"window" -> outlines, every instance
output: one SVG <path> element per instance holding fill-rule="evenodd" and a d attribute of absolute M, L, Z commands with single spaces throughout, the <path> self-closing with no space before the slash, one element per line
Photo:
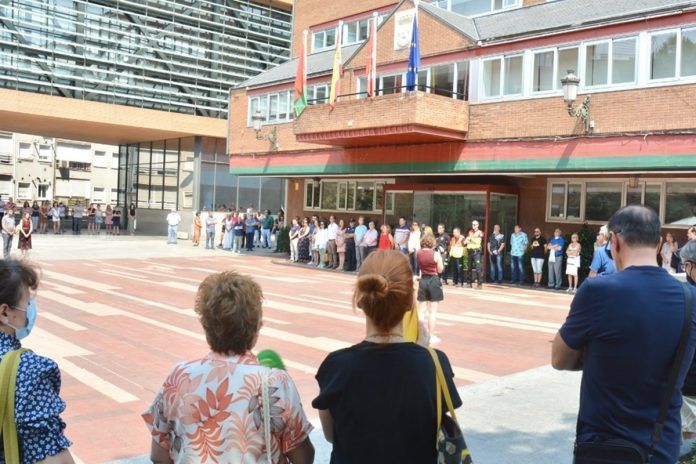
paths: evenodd
<path fill-rule="evenodd" d="M 335 28 L 331 28 L 324 30 L 315 32 L 311 35 L 313 36 L 312 43 L 313 44 L 312 48 L 313 52 L 324 50 L 335 46 L 336 36 L 336 32 Z"/>
<path fill-rule="evenodd" d="M 185 191 L 183 197 L 183 207 L 186 208 L 192 208 L 193 204 L 193 192 Z"/>
<path fill-rule="evenodd" d="M 585 86 L 587 87 L 591 86 L 604 85 L 608 84 L 609 50 L 609 42 L 600 43 L 592 45 L 588 45 L 586 49 L 586 59 Z"/>
<path fill-rule="evenodd" d="M 38 199 L 40 200 L 44 200 L 48 199 L 48 193 L 49 185 L 45 183 L 39 183 L 37 187 L 38 195 Z"/>
<path fill-rule="evenodd" d="M 523 58 L 521 54 L 516 56 L 508 56 L 495 58 L 484 61 L 483 72 L 483 93 L 485 97 L 497 97 L 501 95 L 518 95 L 522 93 L 523 68 Z"/>
<path fill-rule="evenodd" d="M 103 168 L 107 167 L 106 162 L 106 152 L 102 151 L 95 151 L 94 154 L 94 166 L 97 167 Z"/>
<path fill-rule="evenodd" d="M 355 210 L 358 211 L 373 211 L 375 203 L 374 197 L 375 191 L 375 182 L 357 182 L 356 185 Z"/>
<path fill-rule="evenodd" d="M 358 43 L 366 40 L 369 34 L 369 25 L 370 19 L 366 18 L 344 24 L 343 29 L 342 46 Z"/>
<path fill-rule="evenodd" d="M 636 67 L 636 38 L 629 38 L 627 39 L 617 39 L 612 42 L 612 84 L 631 83 L 635 81 Z"/>
<path fill-rule="evenodd" d="M 498 58 L 484 61 L 483 72 L 483 93 L 484 97 L 496 97 L 500 96 L 501 90 L 501 84 L 502 74 L 501 70 L 502 66 L 502 60 Z"/>
<path fill-rule="evenodd" d="M 383 76 L 379 79 L 378 92 L 379 95 L 385 95 L 403 92 L 404 79 L 402 73 L 397 75 L 387 76 Z"/>
<path fill-rule="evenodd" d="M 282 91 L 282 92 L 270 94 L 249 98 L 248 128 L 253 126 L 253 117 L 257 112 L 260 112 L 264 122 L 271 123 L 284 122 L 292 120 L 294 114 L 292 109 L 291 100 L 295 91 Z"/>
<path fill-rule="evenodd" d="M 607 221 L 617 210 L 621 208 L 622 200 L 622 183 L 592 182 L 587 182 L 586 188 L 585 218 L 589 221 Z"/>
<path fill-rule="evenodd" d="M 440 0 L 437 4 L 441 7 L 465 16 L 474 16 L 516 7 L 521 6 L 522 2 L 521 0 Z"/>
<path fill-rule="evenodd" d="M 17 195 L 19 200 L 31 200 L 32 198 L 32 192 L 31 183 L 27 182 L 18 182 L 18 193 Z"/>
<path fill-rule="evenodd" d="M 682 31 L 681 48 L 681 76 L 696 76 L 696 28 L 692 29 L 685 29 Z"/>
<path fill-rule="evenodd" d="M 48 162 L 52 161 L 53 157 L 52 150 L 50 145 L 40 145 L 39 148 L 39 160 L 41 161 Z"/>
<path fill-rule="evenodd" d="M 440 65 L 432 67 L 430 71 L 430 91 L 435 94 L 444 96 L 451 97 L 454 87 L 454 81 L 455 67 L 454 62 L 450 64 Z"/>
<path fill-rule="evenodd" d="M 696 223 L 693 210 L 696 203 L 696 184 L 684 182 L 666 182 L 666 188 L 665 211 L 664 223 L 667 225 L 673 225 L 690 226 Z"/>
<path fill-rule="evenodd" d="M 119 153 L 117 152 L 113 152 L 111 158 L 111 168 L 114 169 L 118 169 L 119 167 Z"/>
<path fill-rule="evenodd" d="M 306 180 L 305 183 L 305 208 L 310 209 L 319 208 L 320 186 L 320 181 Z"/>
<path fill-rule="evenodd" d="M 677 68 L 677 38 L 678 32 L 674 32 L 660 33 L 652 35 L 651 40 L 651 71 L 650 78 L 654 80 L 659 79 L 673 78 L 677 76 L 676 72 Z"/>
<path fill-rule="evenodd" d="M 330 181 L 326 181 L 321 183 L 321 209 L 328 210 L 333 210 L 337 209 L 338 203 L 338 182 Z"/>
<path fill-rule="evenodd" d="M 556 70 L 557 70 L 555 82 L 554 82 L 557 88 L 562 88 L 560 81 L 567 73 L 570 69 L 571 70 L 578 74 L 579 52 L 579 47 L 567 48 L 559 49 Z"/>
<path fill-rule="evenodd" d="M 464 61 L 456 63 L 457 69 L 456 96 L 457 99 L 464 100 L 468 100 L 469 85 L 469 61 Z"/>
<path fill-rule="evenodd" d="M 69 169 L 73 170 L 89 172 L 91 171 L 91 164 L 89 163 L 78 162 L 70 161 L 69 164 Z"/>
<path fill-rule="evenodd" d="M 318 84 L 310 87 L 308 91 L 308 104 L 323 104 L 328 102 L 329 92 L 329 84 Z"/>
<path fill-rule="evenodd" d="M 558 183 L 552 183 L 550 191 L 550 217 L 558 219 L 576 220 L 580 219 L 580 215 L 582 192 L 582 184 L 562 182 Z"/>
<path fill-rule="evenodd" d="M 554 63 L 555 51 L 545 51 L 545 52 L 534 53 L 533 82 L 533 92 L 539 92 L 550 91 L 554 90 Z"/>
<path fill-rule="evenodd" d="M 519 56 L 504 57 L 504 86 L 503 91 L 504 95 L 517 95 L 522 93 L 523 69 L 523 56 L 519 55 Z"/>
<path fill-rule="evenodd" d="M 20 143 L 19 146 L 19 159 L 22 160 L 33 160 L 32 145 L 29 143 Z"/>
<path fill-rule="evenodd" d="M 92 198 L 92 202 L 99 203 L 104 203 L 105 201 L 105 189 L 102 187 L 94 187 L 93 189 Z"/>

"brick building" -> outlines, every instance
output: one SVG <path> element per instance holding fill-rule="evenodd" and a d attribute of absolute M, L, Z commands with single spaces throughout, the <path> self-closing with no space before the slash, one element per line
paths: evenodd
<path fill-rule="evenodd" d="M 622 205 L 640 203 L 655 207 L 666 226 L 682 243 L 687 226 L 696 221 L 696 1 L 684 0 L 559 0 L 555 1 L 503 0 L 444 0 L 421 3 L 418 11 L 421 57 L 418 91 L 404 91 L 414 5 L 412 1 L 354 0 L 350 2 L 298 1 L 294 14 L 293 60 L 246 81 L 230 93 L 228 152 L 232 173 L 244 176 L 276 176 L 288 179 L 288 216 L 365 216 L 394 225 L 400 215 L 423 223 L 467 226 L 475 218 L 488 230 L 498 222 L 508 234 L 517 221 L 528 232 L 537 225 L 548 235 L 557 226 L 565 231 L 578 230 L 586 221 L 594 230 Z M 298 55 L 304 30 L 309 30 L 307 73 L 311 104 L 298 119 L 292 116 L 292 95 Z M 366 41 L 373 12 L 378 12 L 377 97 L 366 99 Z M 336 108 L 329 112 L 328 98 L 337 22 L 343 20 L 343 71 Z M 584 119 L 570 113 L 561 82 L 570 69 L 581 79 L 573 110 L 589 105 L 589 116 Z M 251 117 L 258 112 L 265 121 L 259 134 L 254 133 Z M 267 141 L 272 133 L 277 144 Z"/>

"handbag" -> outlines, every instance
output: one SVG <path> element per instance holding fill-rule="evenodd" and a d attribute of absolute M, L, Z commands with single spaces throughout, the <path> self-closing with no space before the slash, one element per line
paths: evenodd
<path fill-rule="evenodd" d="M 0 363 L 0 435 L 2 435 L 4 451 L 4 459 L 6 463 L 16 463 L 20 462 L 19 446 L 15 420 L 15 394 L 17 377 L 20 359 L 22 353 L 30 350 L 24 349 L 19 349 L 8 352 L 4 357 Z"/>
<path fill-rule="evenodd" d="M 436 352 L 432 348 L 428 348 L 435 366 L 436 378 L 436 394 L 437 420 L 436 447 L 438 455 L 438 464 L 473 464 L 473 462 L 462 432 L 457 420 L 450 394 L 440 362 Z M 442 399 L 443 397 L 448 408 L 450 415 L 442 414 Z"/>
<path fill-rule="evenodd" d="M 673 361 L 670 370 L 666 389 L 662 395 L 659 413 L 653 427 L 650 443 L 649 452 L 641 445 L 623 439 L 615 438 L 583 443 L 576 442 L 574 452 L 575 459 L 573 464 L 650 464 L 655 446 L 661 439 L 665 421 L 667 417 L 670 401 L 674 391 L 690 336 L 693 300 L 689 284 L 682 283 L 685 296 L 685 303 L 684 320 L 679 344 Z"/>

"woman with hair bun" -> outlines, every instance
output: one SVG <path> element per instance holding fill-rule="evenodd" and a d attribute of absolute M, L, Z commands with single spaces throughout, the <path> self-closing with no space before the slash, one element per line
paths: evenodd
<path fill-rule="evenodd" d="M 334 444 L 330 463 L 359 463 L 363 464 L 392 462 L 437 463 L 437 454 L 435 444 L 437 418 L 435 369 L 432 357 L 426 348 L 404 340 L 402 321 L 404 314 L 412 308 L 414 303 L 414 287 L 411 269 L 407 257 L 399 251 L 376 250 L 367 257 L 359 271 L 353 297 L 354 306 L 359 308 L 366 314 L 366 337 L 361 343 L 329 354 L 320 367 L 316 376 L 321 391 L 311 404 L 318 410 L 326 440 Z M 444 353 L 437 351 L 455 407 L 460 407 L 462 403 L 457 393 L 449 360 Z"/>

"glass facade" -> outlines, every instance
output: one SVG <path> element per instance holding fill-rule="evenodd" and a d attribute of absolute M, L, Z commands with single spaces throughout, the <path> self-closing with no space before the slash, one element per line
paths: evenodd
<path fill-rule="evenodd" d="M 166 210 L 173 208 L 180 210 L 200 210 L 204 208 L 212 210 L 235 208 L 269 209 L 275 212 L 285 207 L 286 180 L 277 178 L 255 177 L 238 177 L 230 174 L 229 159 L 225 151 L 225 140 L 207 137 L 189 137 L 120 146 L 118 192 L 118 205 L 135 203 L 138 208 Z"/>
<path fill-rule="evenodd" d="M 60 0 L 0 0 L 0 87 L 80 99 L 219 118 L 227 117 L 227 89 L 289 59 L 291 40 L 291 12 L 248 0 Z M 160 147 L 153 147 L 153 155 L 159 162 Z"/>

